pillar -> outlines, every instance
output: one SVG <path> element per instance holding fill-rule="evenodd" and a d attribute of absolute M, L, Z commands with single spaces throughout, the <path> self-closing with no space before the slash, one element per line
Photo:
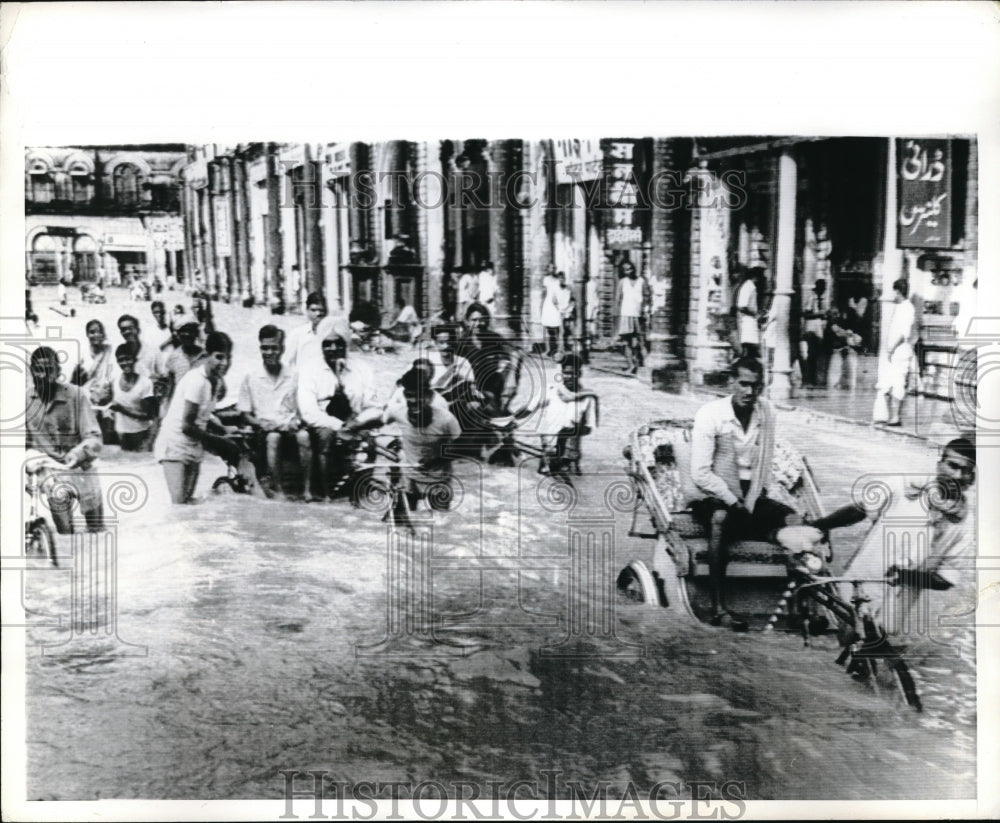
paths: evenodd
<path fill-rule="evenodd" d="M 494 271 L 497 281 L 497 293 L 493 309 L 494 318 L 493 327 L 510 333 L 509 302 L 512 277 L 512 265 L 515 261 L 513 238 L 511 234 L 511 215 L 514 210 L 506 201 L 507 183 L 511 176 L 512 140 L 497 140 L 490 143 L 487 152 L 487 168 L 490 174 L 489 212 L 490 230 L 490 257 L 494 265 Z"/>
<path fill-rule="evenodd" d="M 791 395 L 791 360 L 789 327 L 791 299 L 794 292 L 793 283 L 797 179 L 797 163 L 789 151 L 783 151 L 778 158 L 777 177 L 778 200 L 776 242 L 774 295 L 770 311 L 771 327 L 768 338 L 774 343 L 774 354 L 770 392 L 770 399 L 780 401 L 787 400 Z"/>
<path fill-rule="evenodd" d="M 681 223 L 688 216 L 688 211 L 670 207 L 667 191 L 673 173 L 687 166 L 689 159 L 681 141 L 676 139 L 655 139 L 653 143 L 652 174 L 655 181 L 663 180 L 659 192 L 651 192 L 650 249 L 650 282 L 661 277 L 666 281 L 665 304 L 652 314 L 649 340 L 651 348 L 647 362 L 651 369 L 654 387 L 674 388 L 683 365 L 678 356 L 677 333 L 685 313 L 682 305 L 684 290 L 679 282 L 687 273 L 683 254 L 678 252 L 684 248 L 683 237 L 685 226 Z"/>
<path fill-rule="evenodd" d="M 417 204 L 417 231 L 425 279 L 423 291 L 424 305 L 421 309 L 423 319 L 437 315 L 444 309 L 442 297 L 444 271 L 445 213 L 444 203 L 445 193 L 442 177 L 430 169 L 430 158 L 438 155 L 438 143 L 419 142 L 415 144 L 416 156 L 417 184 L 414 193 Z"/>
<path fill-rule="evenodd" d="M 305 257 L 305 270 L 302 274 L 306 286 L 305 290 L 306 294 L 313 292 L 323 293 L 325 289 L 325 281 L 323 261 L 323 242 L 319 219 L 322 194 L 320 188 L 320 164 L 314 161 L 311 143 L 305 143 L 304 148 L 303 189 L 300 196 L 302 197 Z"/>
<path fill-rule="evenodd" d="M 880 328 L 877 379 L 877 383 L 881 384 L 888 366 L 887 338 L 894 308 L 894 292 L 891 284 L 903 274 L 903 252 L 898 247 L 898 228 L 897 217 L 898 209 L 896 167 L 896 138 L 888 138 L 887 143 L 886 183 L 885 196 L 885 227 L 880 265 L 876 270 L 876 287 L 880 292 Z"/>
<path fill-rule="evenodd" d="M 272 304 L 284 304 L 283 245 L 281 221 L 282 207 L 282 191 L 284 171 L 277 157 L 277 146 L 270 142 L 267 146 L 267 173 L 268 217 L 267 221 L 268 243 L 268 259 L 266 263 L 265 299 Z"/>

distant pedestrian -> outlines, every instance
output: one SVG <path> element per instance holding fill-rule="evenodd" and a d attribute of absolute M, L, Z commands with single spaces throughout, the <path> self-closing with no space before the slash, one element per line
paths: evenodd
<path fill-rule="evenodd" d="M 495 303 L 498 290 L 497 281 L 494 271 L 494 264 L 488 260 L 482 267 L 478 275 L 478 300 L 489 310 L 491 314 L 495 314 Z"/>
<path fill-rule="evenodd" d="M 827 362 L 826 343 L 827 314 L 829 310 L 828 299 L 826 295 L 826 281 L 821 278 L 816 280 L 812 291 L 807 295 L 803 312 L 804 326 L 804 339 L 806 343 L 807 353 L 803 379 L 805 384 L 814 387 L 826 386 L 826 366 Z"/>
<path fill-rule="evenodd" d="M 738 337 L 740 348 L 739 355 L 743 357 L 750 357 L 760 359 L 761 345 L 760 324 L 760 312 L 757 282 L 759 270 L 750 268 L 745 274 L 736 294 L 736 309 Z"/>
<path fill-rule="evenodd" d="M 620 319 L 618 333 L 623 344 L 627 370 L 632 374 L 636 374 L 640 366 L 644 365 L 644 357 L 642 341 L 642 318 L 644 307 L 644 283 L 639 277 L 635 266 L 627 259 L 621 266 L 621 277 L 619 281 L 618 291 Z"/>
<path fill-rule="evenodd" d="M 886 343 L 888 362 L 876 388 L 877 392 L 872 422 L 893 426 L 901 426 L 900 416 L 907 389 L 907 380 L 911 370 L 911 364 L 914 354 L 913 346 L 915 317 L 915 308 L 908 298 L 909 289 L 907 280 L 900 278 L 893 283 L 895 309 L 891 318 Z"/>
<path fill-rule="evenodd" d="M 467 271 L 460 276 L 458 283 L 457 305 L 456 316 L 459 318 L 464 318 L 468 310 L 469 306 L 478 301 L 479 293 L 479 284 L 478 273 Z"/>
<path fill-rule="evenodd" d="M 565 287 L 565 275 L 562 271 L 554 274 L 548 274 L 543 281 L 544 294 L 541 315 L 541 321 L 545 330 L 546 340 L 546 355 L 552 358 L 556 358 L 560 352 L 564 313 L 566 308 L 568 291 Z"/>

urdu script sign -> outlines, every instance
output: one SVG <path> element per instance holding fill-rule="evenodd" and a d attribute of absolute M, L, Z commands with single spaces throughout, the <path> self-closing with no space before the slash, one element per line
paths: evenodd
<path fill-rule="evenodd" d="M 950 248 L 952 244 L 951 228 L 952 208 L 952 154 L 950 141 L 945 139 L 904 138 L 897 140 L 898 219 L 898 247 L 903 248 Z"/>

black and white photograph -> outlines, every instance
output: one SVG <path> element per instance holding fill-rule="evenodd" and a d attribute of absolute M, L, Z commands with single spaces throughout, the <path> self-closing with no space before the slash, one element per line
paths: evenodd
<path fill-rule="evenodd" d="M 5 819 L 680 819 L 790 817 L 996 818 L 999 554 L 996 539 L 998 296 L 996 225 L 999 90 L 997 9 L 986 4 L 862 4 L 266 3 L 9 4 L 1 19 L 6 47 L 2 217 L 3 726 Z M 813 56 L 798 35 L 817 24 L 842 37 L 863 51 L 890 31 L 920 37 L 838 77 L 832 38 Z"/>

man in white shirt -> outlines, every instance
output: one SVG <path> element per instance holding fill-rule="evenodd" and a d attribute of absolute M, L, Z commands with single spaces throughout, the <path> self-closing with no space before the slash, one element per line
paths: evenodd
<path fill-rule="evenodd" d="M 395 394 L 383 413 L 381 422 L 386 425 L 395 425 L 399 428 L 402 447 L 403 474 L 410 508 L 415 508 L 423 498 L 431 509 L 448 510 L 453 496 L 452 485 L 452 461 L 445 450 L 462 434 L 459 424 L 448 408 L 446 401 L 431 388 L 429 376 L 425 370 L 413 367 L 397 382 L 402 391 Z"/>
<path fill-rule="evenodd" d="M 844 574 L 865 578 L 886 577 L 888 587 L 899 587 L 895 592 L 884 586 L 871 591 L 872 608 L 889 634 L 907 633 L 907 657 L 918 658 L 943 652 L 942 644 L 953 645 L 956 652 L 974 635 L 974 613 L 977 599 L 976 576 L 976 447 L 973 436 L 954 438 L 943 447 L 933 476 L 871 476 L 870 482 L 876 493 L 869 494 L 869 486 L 856 487 L 852 495 L 855 501 L 810 524 L 823 531 L 852 525 L 866 519 L 884 522 L 889 530 L 903 529 L 910 534 L 907 546 L 898 534 L 894 542 L 895 554 L 886 558 L 887 538 L 885 529 L 871 529 Z M 927 534 L 927 541 L 918 539 L 922 531 Z"/>
<path fill-rule="evenodd" d="M 312 292 L 307 296 L 306 305 L 307 322 L 291 331 L 288 336 L 285 347 L 285 365 L 291 368 L 301 370 L 306 361 L 313 358 L 320 359 L 321 353 L 321 339 L 317 330 L 320 322 L 326 317 L 328 312 L 325 298 L 320 292 Z"/>
<path fill-rule="evenodd" d="M 456 319 L 464 319 L 468 309 L 471 304 L 478 301 L 479 291 L 479 281 L 478 274 L 473 272 L 466 272 L 461 275 L 458 282 L 457 307 Z"/>
<path fill-rule="evenodd" d="M 478 275 L 478 300 L 490 310 L 491 314 L 495 314 L 495 300 L 497 292 L 497 281 L 494 271 L 494 264 L 488 260 L 483 266 Z"/>
<path fill-rule="evenodd" d="M 283 492 L 282 461 L 281 448 L 296 446 L 302 473 L 306 503 L 312 500 L 309 484 L 312 464 L 312 454 L 309 434 L 298 415 L 296 403 L 297 384 L 294 370 L 281 362 L 284 351 L 284 331 L 273 325 L 265 325 L 258 333 L 261 362 L 245 376 L 240 387 L 237 406 L 245 422 L 254 428 L 254 446 L 257 464 L 262 467 L 257 474 L 268 497 L 273 492 Z"/>
<path fill-rule="evenodd" d="M 321 346 L 322 359 L 314 358 L 305 363 L 299 373 L 297 396 L 299 414 L 307 426 L 319 467 L 323 494 L 333 498 L 343 491 L 345 482 L 354 468 L 354 432 L 378 424 L 382 411 L 378 404 L 373 375 L 363 363 L 347 361 L 349 329 L 343 322 L 334 322 L 319 328 L 323 335 Z"/>
<path fill-rule="evenodd" d="M 635 374 L 644 363 L 642 317 L 644 309 L 644 282 L 638 275 L 635 266 L 628 260 L 621 265 L 622 275 L 619 281 L 619 336 L 625 346 L 626 367 L 630 373 Z"/>
<path fill-rule="evenodd" d="M 740 356 L 760 358 L 760 334 L 757 283 L 757 270 L 750 270 L 746 274 L 737 292 L 736 302 L 738 337 L 741 349 Z"/>
<path fill-rule="evenodd" d="M 450 411 L 461 422 L 470 420 L 468 408 L 470 403 L 481 403 L 482 399 L 476 386 L 474 369 L 469 361 L 456 353 L 458 338 L 458 328 L 452 324 L 441 324 L 434 327 L 431 332 L 433 346 L 422 352 L 424 358 L 431 363 L 433 370 L 430 378 L 432 389 L 439 394 L 447 401 Z"/>
<path fill-rule="evenodd" d="M 888 362 L 877 386 L 878 397 L 877 406 L 884 400 L 886 417 L 882 418 L 882 409 L 877 409 L 873 417 L 874 423 L 884 423 L 889 426 L 901 426 L 900 414 L 905 397 L 907 380 L 914 352 L 912 343 L 914 336 L 915 310 L 913 303 L 908 299 L 908 282 L 901 278 L 893 283 L 895 309 L 891 319 L 886 343 Z"/>
<path fill-rule="evenodd" d="M 692 502 L 692 508 L 708 531 L 708 557 L 714 625 L 729 626 L 735 630 L 746 630 L 746 624 L 733 618 L 726 608 L 724 587 L 729 545 L 741 539 L 771 540 L 775 531 L 787 525 L 799 525 L 803 519 L 790 508 L 766 496 L 774 450 L 774 413 L 769 403 L 760 397 L 763 380 L 763 367 L 759 360 L 743 357 L 732 366 L 732 395 L 702 405 L 695 417 L 691 445 L 691 478 L 705 499 Z"/>

